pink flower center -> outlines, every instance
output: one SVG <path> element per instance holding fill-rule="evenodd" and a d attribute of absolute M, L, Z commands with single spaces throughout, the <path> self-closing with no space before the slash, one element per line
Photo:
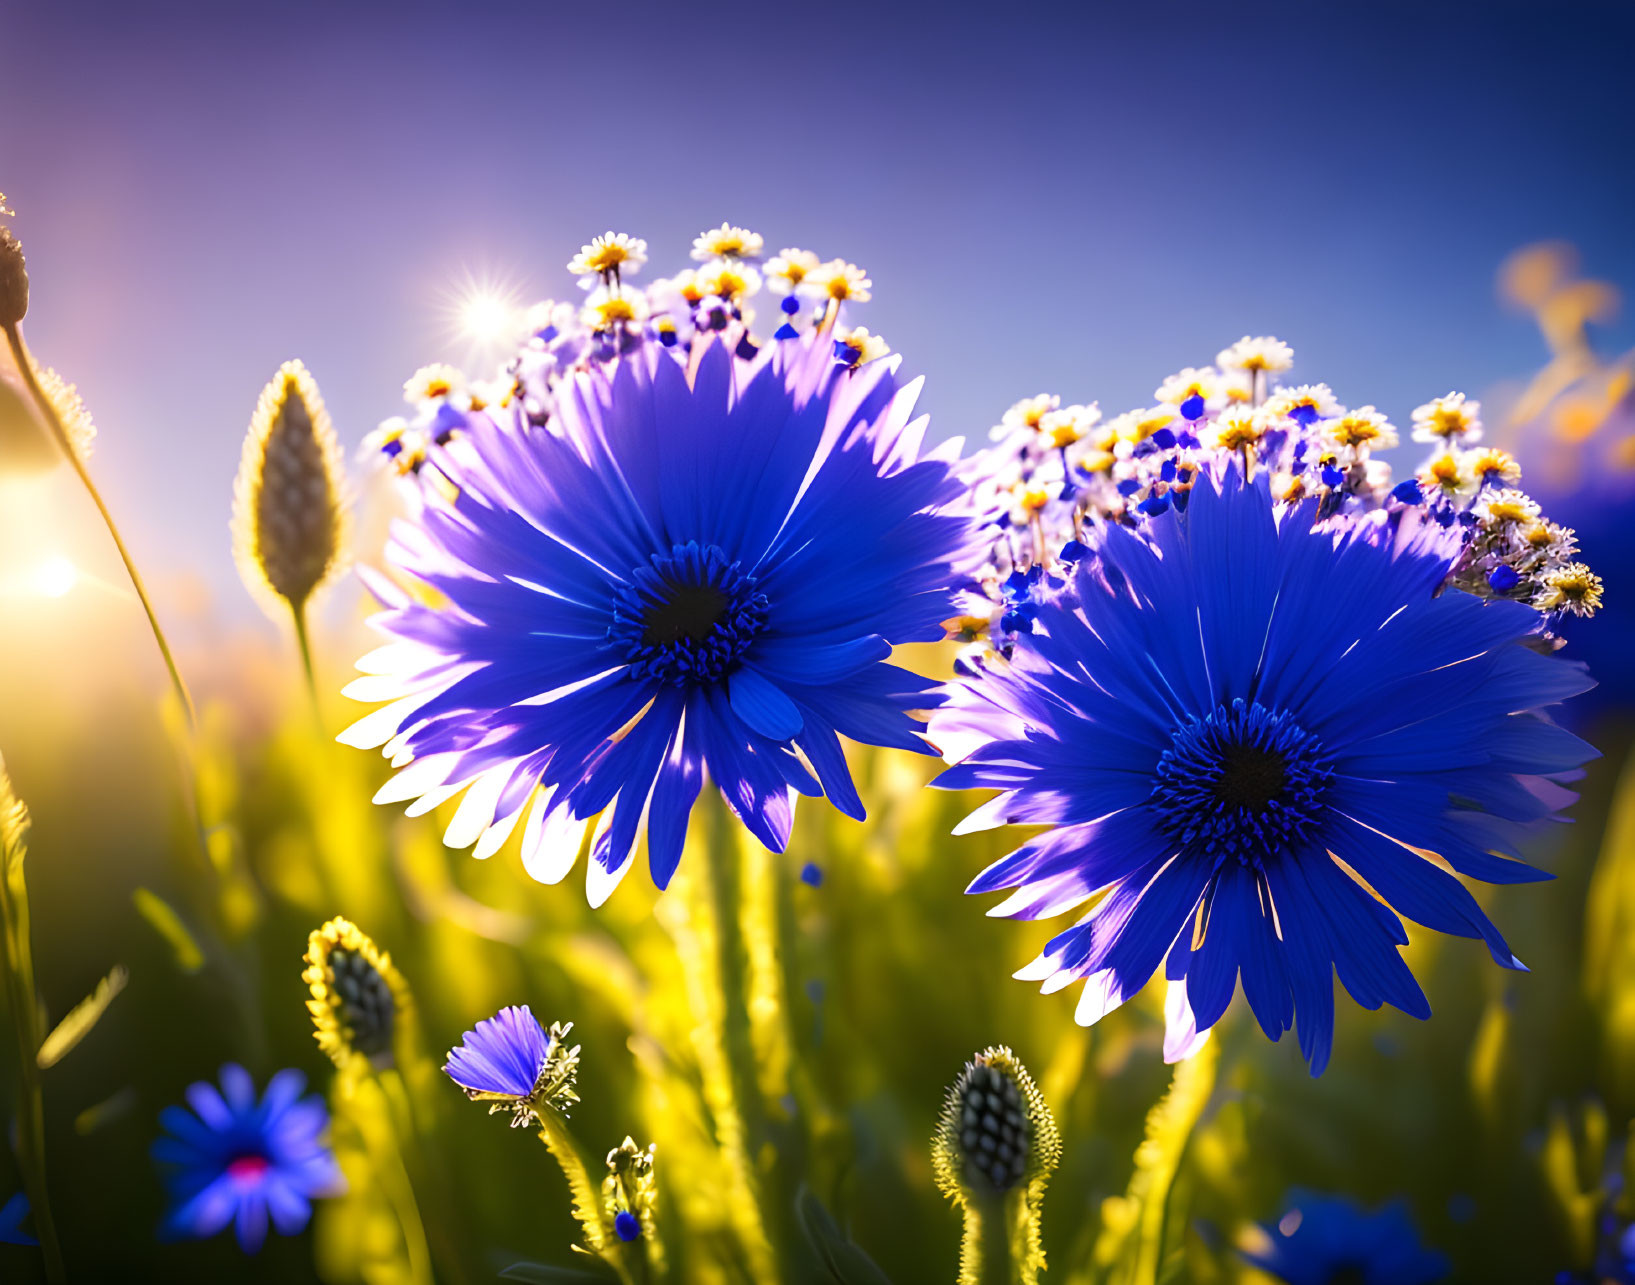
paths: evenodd
<path fill-rule="evenodd" d="M 233 1159 L 227 1166 L 227 1173 L 231 1178 L 241 1181 L 253 1181 L 261 1178 L 271 1165 L 265 1156 L 250 1154 Z"/>

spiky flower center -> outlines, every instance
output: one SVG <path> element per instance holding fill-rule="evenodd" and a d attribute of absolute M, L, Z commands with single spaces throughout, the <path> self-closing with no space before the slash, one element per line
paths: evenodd
<path fill-rule="evenodd" d="M 396 1000 L 387 981 L 363 954 L 343 948 L 333 948 L 328 957 L 341 1022 L 350 1029 L 352 1048 L 373 1059 L 391 1053 Z"/>
<path fill-rule="evenodd" d="M 624 653 L 634 676 L 680 685 L 713 682 L 729 674 L 766 622 L 767 598 L 756 590 L 756 581 L 718 547 L 691 542 L 652 556 L 615 595 L 608 644 Z"/>
<path fill-rule="evenodd" d="M 1175 729 L 1172 745 L 1160 758 L 1151 800 L 1166 831 L 1187 851 L 1216 860 L 1235 857 L 1245 865 L 1260 865 L 1265 857 L 1291 849 L 1315 832 L 1334 768 L 1318 740 L 1299 726 L 1291 714 L 1238 700 Z"/>
<path fill-rule="evenodd" d="M 967 1184 L 975 1184 L 978 1179 L 996 1191 L 1008 1190 L 1022 1179 L 1027 1168 L 1030 1129 L 1022 1094 L 1015 1081 L 992 1066 L 979 1064 L 972 1067 L 959 1089 L 959 1140 L 964 1159 Z"/>

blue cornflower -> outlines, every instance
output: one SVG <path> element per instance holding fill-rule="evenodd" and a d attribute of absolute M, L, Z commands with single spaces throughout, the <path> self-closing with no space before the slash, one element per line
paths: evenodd
<path fill-rule="evenodd" d="M 1018 978 L 1043 981 L 1047 993 L 1085 979 L 1078 1020 L 1089 1025 L 1136 993 L 1163 964 L 1170 982 L 1168 1058 L 1186 1056 L 1224 1013 L 1239 979 L 1257 1020 L 1274 1041 L 1299 1018 L 1299 1044 L 1315 1075 L 1330 1058 L 1334 971 L 1358 1004 L 1429 1016 L 1427 1001 L 1397 949 L 1408 940 L 1395 911 L 1439 931 L 1484 939 L 1501 966 L 1522 966 L 1454 873 L 1501 884 L 1548 877 L 1505 857 L 1525 825 L 1550 817 L 1574 796 L 1550 778 L 1576 769 L 1596 752 L 1537 712 L 1590 686 L 1583 668 L 1535 646 L 1542 617 L 1525 604 L 1442 590 L 1459 551 L 1460 532 L 1382 513 L 1320 520 L 1316 501 L 1274 507 L 1264 474 L 1247 485 L 1236 462 L 1202 471 L 1187 504 L 1132 527 L 1097 523 L 1067 587 L 1039 603 L 1032 634 L 1018 635 L 1011 664 L 968 658 L 950 704 L 933 718 L 932 735 L 958 762 L 937 784 L 1002 790 L 961 826 L 1054 825 L 981 873 L 968 891 L 1019 890 L 992 914 L 1044 918 L 1105 894 L 1079 923 L 1056 936 Z"/>
<path fill-rule="evenodd" d="M 445 840 L 485 857 L 499 848 L 533 799 L 521 846 L 527 869 L 546 883 L 566 876 L 594 819 L 587 876 L 591 904 L 601 904 L 627 870 L 644 830 L 653 881 L 666 887 L 680 858 L 691 811 L 707 776 L 753 835 L 775 852 L 787 845 L 796 795 L 826 795 L 849 816 L 865 815 L 838 738 L 926 753 L 915 712 L 937 704 L 936 684 L 885 662 L 897 644 L 940 640 L 979 559 L 956 443 L 921 456 L 925 421 L 911 419 L 919 384 L 898 385 L 895 358 L 837 367 L 831 355 L 838 304 L 814 330 L 744 357 L 735 313 L 719 333 L 700 326 L 671 349 L 634 330 L 606 339 L 558 373 L 549 355 L 534 355 L 552 374 L 502 406 L 472 411 L 451 449 L 430 448 L 436 468 L 416 517 L 397 526 L 388 559 L 437 592 L 435 607 L 382 588 L 393 604 L 375 623 L 399 641 L 359 663 L 368 673 L 348 694 L 395 701 L 342 735 L 349 744 L 384 747 L 402 772 L 376 796 L 379 803 L 417 798 L 412 814 L 467 790 Z"/>
<path fill-rule="evenodd" d="M 30 1206 L 26 1195 L 20 1192 L 13 1195 L 0 1210 L 0 1242 L 26 1246 L 38 1246 L 39 1240 L 23 1229 L 23 1223 L 30 1213 Z"/>
<path fill-rule="evenodd" d="M 191 1111 L 175 1106 L 165 1108 L 159 1120 L 166 1133 L 152 1145 L 152 1156 L 162 1169 L 171 1203 L 160 1230 L 168 1238 L 209 1238 L 233 1222 L 240 1245 L 247 1253 L 257 1251 L 265 1238 L 269 1217 L 280 1235 L 298 1234 L 309 1221 L 312 1199 L 338 1194 L 345 1184 L 324 1136 L 330 1118 L 318 1096 L 301 1097 L 307 1080 L 299 1070 L 284 1069 L 273 1076 L 259 1102 L 249 1072 L 230 1063 L 220 1070 L 220 1092 L 209 1082 L 195 1082 L 185 1092 Z"/>
<path fill-rule="evenodd" d="M 1429 1285 L 1446 1278 L 1451 1267 L 1443 1254 L 1423 1248 L 1405 1206 L 1395 1202 L 1370 1215 L 1351 1201 L 1297 1190 L 1290 1193 L 1286 1212 L 1276 1224 L 1261 1224 L 1265 1242 L 1242 1253 L 1249 1262 L 1289 1285 Z"/>
<path fill-rule="evenodd" d="M 564 1040 L 572 1025 L 558 1023 L 545 1030 L 526 1005 L 504 1007 L 493 1017 L 478 1022 L 449 1053 L 443 1070 L 472 1100 L 490 1104 L 490 1112 L 512 1111 L 512 1126 L 521 1126 L 533 1121 L 541 1104 L 564 1110 L 579 1099 L 575 1091 L 579 1047 L 568 1048 Z"/>

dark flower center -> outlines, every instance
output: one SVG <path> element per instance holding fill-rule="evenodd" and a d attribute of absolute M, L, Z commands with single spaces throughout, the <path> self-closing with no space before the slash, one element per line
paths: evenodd
<path fill-rule="evenodd" d="M 648 564 L 635 568 L 628 583 L 615 592 L 607 645 L 623 653 L 635 678 L 653 678 L 677 685 L 717 681 L 731 671 L 765 623 L 767 598 L 756 590 L 756 581 L 716 545 L 701 545 L 695 541 L 652 556 Z"/>
<path fill-rule="evenodd" d="M 682 584 L 672 586 L 672 595 L 668 601 L 656 603 L 645 613 L 644 644 L 650 647 L 661 648 L 684 641 L 699 644 L 707 642 L 730 604 L 728 596 L 713 584 Z"/>
<path fill-rule="evenodd" d="M 1219 756 L 1219 774 L 1214 786 L 1216 794 L 1224 805 L 1261 812 L 1282 794 L 1285 783 L 1285 762 L 1283 754 L 1276 748 L 1253 743 L 1235 742 L 1223 747 Z"/>
<path fill-rule="evenodd" d="M 1239 700 L 1176 728 L 1171 746 L 1158 761 L 1151 800 L 1165 830 L 1180 843 L 1182 850 L 1217 860 L 1232 856 L 1247 865 L 1259 865 L 1264 858 L 1299 846 L 1316 832 L 1322 813 L 1323 797 L 1333 775 L 1332 764 L 1315 737 L 1304 731 L 1287 712 L 1273 712 L 1257 704 Z"/>
<path fill-rule="evenodd" d="M 1336 1265 L 1330 1272 L 1325 1285 L 1367 1285 L 1367 1273 L 1363 1265 L 1349 1262 Z"/>

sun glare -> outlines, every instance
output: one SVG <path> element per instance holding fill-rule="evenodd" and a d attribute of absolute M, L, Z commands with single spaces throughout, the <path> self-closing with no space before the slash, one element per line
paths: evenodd
<path fill-rule="evenodd" d="M 497 344 L 505 341 L 516 324 L 518 310 L 506 300 L 493 294 L 480 293 L 469 296 L 462 305 L 460 323 L 463 336 L 475 343 L 486 344 Z"/>
<path fill-rule="evenodd" d="M 450 340 L 461 347 L 460 359 L 469 367 L 481 368 L 501 360 L 520 338 L 526 309 L 523 292 L 516 280 L 509 275 L 487 271 L 474 272 L 467 269 L 445 289 L 441 308 Z"/>
<path fill-rule="evenodd" d="M 31 588 L 40 596 L 54 599 L 66 596 L 78 584 L 79 574 L 73 563 L 67 557 L 55 556 L 44 561 L 36 567 L 30 579 Z"/>

